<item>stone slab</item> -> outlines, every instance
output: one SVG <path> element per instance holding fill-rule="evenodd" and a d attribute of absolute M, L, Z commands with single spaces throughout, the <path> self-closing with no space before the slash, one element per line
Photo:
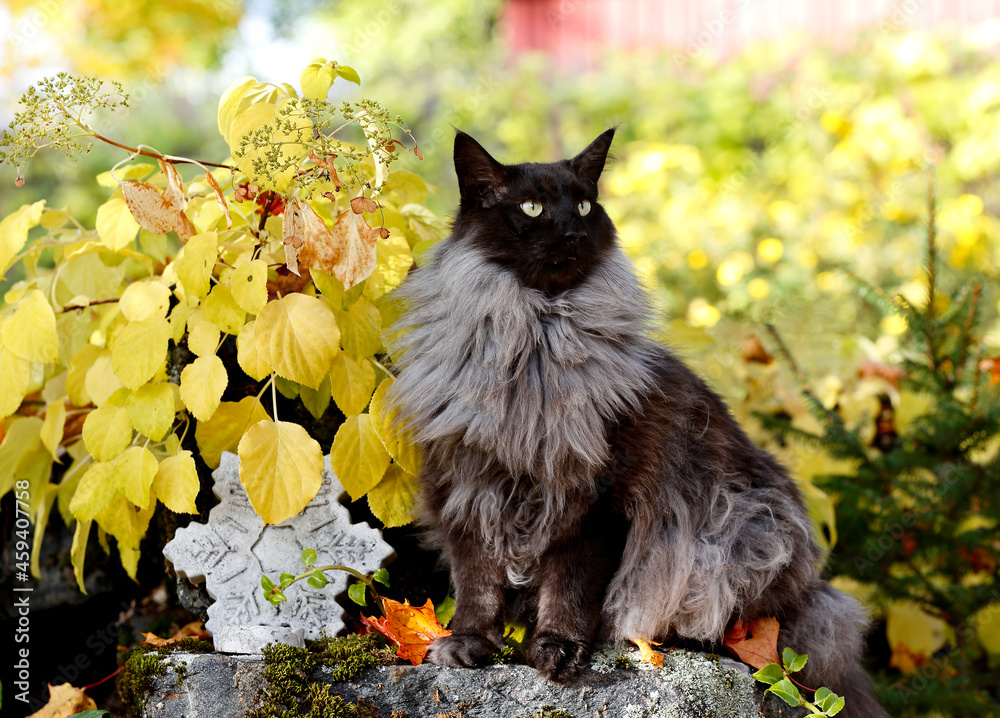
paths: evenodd
<path fill-rule="evenodd" d="M 283 572 L 297 574 L 303 570 L 299 557 L 304 548 L 315 548 L 319 556 L 316 565 L 341 564 L 368 574 L 394 558 L 394 550 L 382 540 L 381 532 L 365 523 L 352 523 L 348 510 L 339 502 L 346 494 L 330 466 L 329 457 L 325 459 L 322 485 L 317 495 L 300 514 L 278 525 L 266 525 L 253 509 L 239 478 L 239 458 L 227 451 L 213 474 L 213 491 L 221 502 L 210 511 L 208 524 L 195 523 L 178 530 L 163 552 L 179 575 L 204 585 L 214 602 L 208 609 L 207 630 L 213 634 L 217 651 L 240 653 L 247 651 L 246 633 L 233 633 L 239 640 L 229 643 L 223 631 L 225 627 L 272 627 L 276 629 L 300 629 L 305 638 L 318 638 L 324 630 L 331 636 L 344 630 L 343 610 L 335 598 L 346 591 L 350 576 L 339 570 L 325 573 L 331 583 L 322 589 L 311 588 L 302 580 L 286 591 L 287 601 L 274 606 L 264 598 L 260 583 L 263 573 L 275 580 Z M 251 642 L 260 645 L 283 638 L 275 634 L 269 639 L 263 634 Z"/>
<path fill-rule="evenodd" d="M 610 647 L 596 653 L 591 670 L 572 683 L 557 686 L 540 677 L 534 669 L 519 664 L 467 669 L 403 665 L 368 669 L 349 681 L 336 684 L 332 690 L 351 700 L 364 699 L 373 703 L 384 718 L 397 711 L 410 718 L 513 718 L 533 716 L 547 706 L 564 711 L 574 718 L 740 718 L 801 715 L 801 711 L 782 710 L 776 698 L 763 699 L 762 686 L 753 680 L 747 667 L 730 659 L 685 652 L 668 653 L 662 669 L 637 663 L 638 652 L 632 649 Z M 260 656 L 220 656 L 216 654 L 174 654 L 165 660 L 185 663 L 183 680 L 179 686 L 173 668 L 158 678 L 143 712 L 143 718 L 243 718 L 247 710 L 261 705 L 264 666 Z M 616 666 L 616 657 L 623 652 L 631 657 L 633 668 L 625 669 Z"/>

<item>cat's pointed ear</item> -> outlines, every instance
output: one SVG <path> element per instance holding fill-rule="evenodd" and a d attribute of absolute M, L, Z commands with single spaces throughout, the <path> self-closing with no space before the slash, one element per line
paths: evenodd
<path fill-rule="evenodd" d="M 570 161 L 572 167 L 577 176 L 596 185 L 604 167 L 615 132 L 615 128 L 611 128 L 600 135 L 585 149 Z"/>
<path fill-rule="evenodd" d="M 500 187 L 506 181 L 506 174 L 504 166 L 496 160 L 474 139 L 466 133 L 459 131 L 456 136 L 454 147 L 454 162 L 460 190 L 460 195 L 463 200 L 480 200 Z"/>

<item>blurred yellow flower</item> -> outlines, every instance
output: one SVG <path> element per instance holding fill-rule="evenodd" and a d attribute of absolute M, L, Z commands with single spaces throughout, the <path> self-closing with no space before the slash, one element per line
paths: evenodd
<path fill-rule="evenodd" d="M 906 331 L 908 325 L 905 319 L 901 315 L 895 314 L 884 318 L 881 323 L 881 329 L 886 333 L 894 336 L 899 335 Z"/>
<path fill-rule="evenodd" d="M 688 321 L 695 326 L 710 327 L 715 325 L 719 320 L 721 316 L 720 311 L 703 298 L 700 297 L 695 299 L 689 304 L 688 311 Z"/>
<path fill-rule="evenodd" d="M 723 286 L 729 286 L 739 281 L 742 277 L 744 272 L 742 267 L 738 261 L 731 259 L 719 265 L 716 275 L 719 283 Z"/>
<path fill-rule="evenodd" d="M 688 254 L 687 260 L 690 267 L 695 270 L 699 270 L 705 268 L 708 263 L 708 256 L 703 250 L 695 249 Z"/>
<path fill-rule="evenodd" d="M 770 292 L 770 284 L 766 279 L 760 278 L 754 278 L 747 283 L 747 291 L 751 298 L 759 300 L 767 297 Z"/>
<path fill-rule="evenodd" d="M 784 247 L 782 241 L 776 238 L 765 238 L 757 245 L 757 257 L 761 263 L 769 265 L 777 262 L 783 257 Z"/>

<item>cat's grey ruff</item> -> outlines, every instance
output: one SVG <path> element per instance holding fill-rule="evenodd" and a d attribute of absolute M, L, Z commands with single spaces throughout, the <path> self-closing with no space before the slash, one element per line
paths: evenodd
<path fill-rule="evenodd" d="M 605 423 L 636 409 L 654 384 L 652 365 L 656 350 L 647 336 L 645 302 L 628 259 L 615 248 L 581 285 L 554 298 L 520 284 L 512 272 L 486 260 L 478 250 L 452 244 L 439 251 L 397 291 L 408 310 L 392 330 L 400 345 L 390 347 L 400 372 L 392 391 L 401 408 L 401 419 L 421 442 L 453 440 L 493 455 L 515 478 L 526 474 L 564 490 L 586 483 L 609 460 Z"/>

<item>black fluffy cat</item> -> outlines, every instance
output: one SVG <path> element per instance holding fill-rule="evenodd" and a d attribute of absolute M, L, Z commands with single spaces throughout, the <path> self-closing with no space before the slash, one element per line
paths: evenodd
<path fill-rule="evenodd" d="M 501 646 L 504 617 L 516 612 L 533 627 L 526 660 L 551 680 L 568 680 L 585 666 L 595 640 L 685 638 L 718 643 L 734 620 L 776 616 L 781 624 L 780 643 L 810 656 L 801 682 L 814 687 L 825 685 L 848 698 L 845 716 L 883 716 L 859 662 L 866 619 L 857 603 L 817 577 L 821 555 L 796 485 L 772 456 L 751 444 L 720 398 L 671 353 L 650 338 L 646 301 L 633 269 L 617 244 L 614 225 L 597 201 L 597 186 L 614 133 L 609 129 L 574 159 L 548 164 L 502 165 L 466 133 L 457 134 L 454 154 L 461 199 L 452 234 L 400 289 L 406 311 L 395 327 L 392 351 L 398 373 L 391 395 L 401 421 L 422 447 L 422 520 L 450 562 L 457 603 L 451 635 L 435 641 L 428 659 L 447 666 L 477 666 Z"/>

